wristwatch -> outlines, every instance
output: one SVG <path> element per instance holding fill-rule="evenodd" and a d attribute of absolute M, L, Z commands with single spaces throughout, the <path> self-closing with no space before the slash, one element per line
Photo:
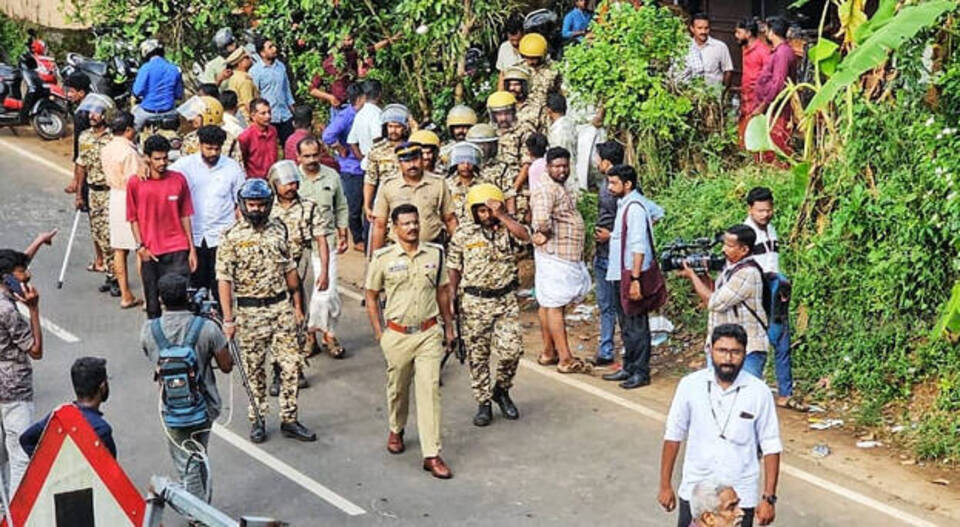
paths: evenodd
<path fill-rule="evenodd" d="M 766 494 L 762 496 L 762 499 L 771 505 L 775 505 L 777 501 L 777 496 L 775 495 L 766 495 Z"/>
<path fill-rule="evenodd" d="M 632 282 L 640 281 L 642 277 L 638 276 L 633 276 L 631 273 L 630 280 Z"/>

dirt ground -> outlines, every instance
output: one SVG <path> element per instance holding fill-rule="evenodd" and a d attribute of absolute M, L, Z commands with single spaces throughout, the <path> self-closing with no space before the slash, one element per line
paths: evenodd
<path fill-rule="evenodd" d="M 907 452 L 890 445 L 886 438 L 896 432 L 888 431 L 880 438 L 848 422 L 828 430 L 813 430 L 810 426 L 827 419 L 842 418 L 844 401 L 832 401 L 817 413 L 802 413 L 780 409 L 781 430 L 785 449 L 784 456 L 792 464 L 820 477 L 858 490 L 866 495 L 891 496 L 952 518 L 960 519 L 960 470 L 942 465 L 918 462 Z M 703 366 L 702 336 L 685 334 L 682 329 L 664 344 L 654 348 L 651 361 L 653 380 L 652 385 L 637 390 L 625 391 L 599 377 L 610 369 L 596 369 L 590 374 L 579 374 L 576 378 L 661 412 L 666 412 L 678 381 L 686 373 Z M 0 129 L 0 141 L 18 148 L 22 148 L 63 166 L 69 166 L 72 149 L 72 136 L 53 142 L 40 141 L 29 128 L 19 128 L 15 137 L 9 129 Z M 589 304 L 593 313 L 581 321 L 568 322 L 569 340 L 575 355 L 585 358 L 594 355 L 597 346 L 599 329 L 595 306 Z M 524 329 L 525 357 L 534 361 L 541 345 L 535 302 L 529 298 L 523 300 L 522 325 Z M 340 286 L 362 291 L 365 266 L 363 255 L 351 249 L 340 258 Z M 878 439 L 883 444 L 873 448 L 857 448 L 857 442 Z M 811 453 L 817 445 L 826 445 L 830 454 L 821 458 Z M 531 281 L 530 267 L 522 268 L 525 285 Z"/>

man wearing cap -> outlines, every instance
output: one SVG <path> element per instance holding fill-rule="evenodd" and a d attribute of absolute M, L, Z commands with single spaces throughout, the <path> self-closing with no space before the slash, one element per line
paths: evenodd
<path fill-rule="evenodd" d="M 243 159 L 242 150 L 236 136 L 227 130 L 224 124 L 223 117 L 224 113 L 222 105 L 218 99 L 208 96 L 199 97 L 195 96 L 178 108 L 178 112 L 195 128 L 183 137 L 181 148 L 181 156 L 187 156 L 199 152 L 201 143 L 198 134 L 200 128 L 206 126 L 216 126 L 225 131 L 225 138 L 221 148 L 221 153 L 231 158 L 243 167 Z"/>
<path fill-rule="evenodd" d="M 228 67 L 232 68 L 234 72 L 229 79 L 228 86 L 228 90 L 236 93 L 238 109 L 246 122 L 250 123 L 250 102 L 259 97 L 260 97 L 259 91 L 249 72 L 253 65 L 253 59 L 243 47 L 238 47 L 226 59 Z"/>
<path fill-rule="evenodd" d="M 405 106 L 398 104 L 392 104 L 386 106 L 381 113 L 381 137 L 366 156 L 367 166 L 364 177 L 363 196 L 364 210 L 368 220 L 373 221 L 373 210 L 374 198 L 380 185 L 389 179 L 400 176 L 401 171 L 395 150 L 410 136 L 409 112 Z"/>
<path fill-rule="evenodd" d="M 516 99 L 512 93 L 504 91 L 492 93 L 488 98 L 487 105 L 491 122 L 495 127 L 498 138 L 496 158 L 507 166 L 507 172 L 495 183 L 502 188 L 512 187 L 519 175 L 524 159 L 524 146 L 527 138 L 535 132 L 529 122 L 521 122 L 517 121 L 516 104 Z"/>
<path fill-rule="evenodd" d="M 508 393 L 523 351 L 519 320 L 519 307 L 515 293 L 519 285 L 517 273 L 516 258 L 522 251 L 521 246 L 530 242 L 530 232 L 505 211 L 502 191 L 491 184 L 483 183 L 472 187 L 467 196 L 466 206 L 471 219 L 459 228 L 451 240 L 447 262 L 451 285 L 458 303 L 457 314 L 460 318 L 461 335 L 468 354 L 473 394 L 478 404 L 478 410 L 473 421 L 476 426 L 488 426 L 492 419 L 491 401 L 497 402 L 504 417 L 510 420 L 519 419 L 519 413 Z M 495 348 L 497 353 L 495 379 L 491 382 L 491 353 Z"/>
<path fill-rule="evenodd" d="M 387 220 L 390 216 L 390 212 L 400 204 L 411 203 L 418 208 L 421 227 L 419 231 L 421 241 L 443 242 L 453 235 L 457 222 L 449 189 L 444 179 L 424 173 L 421 147 L 406 141 L 395 150 L 403 175 L 384 181 L 376 199 L 373 212 L 374 220 L 373 234 L 371 240 L 371 250 L 377 250 L 385 244 Z"/>
<path fill-rule="evenodd" d="M 449 278 L 444 267 L 443 249 L 435 244 L 422 242 L 417 206 L 404 202 L 391 210 L 390 218 L 397 243 L 375 251 L 369 266 L 365 283 L 365 305 L 373 332 L 383 351 L 387 366 L 387 407 L 389 419 L 388 452 L 397 456 L 405 451 L 403 435 L 408 413 L 410 382 L 415 381 L 417 424 L 424 470 L 441 479 L 451 479 L 452 473 L 440 455 L 440 365 L 444 351 L 444 339 L 450 342 L 454 337 L 449 290 Z M 382 291 L 385 297 L 385 305 L 381 314 L 379 299 Z M 438 315 L 442 316 L 444 331 L 438 323 Z"/>
<path fill-rule="evenodd" d="M 228 59 L 231 55 L 238 47 L 238 45 L 232 31 L 229 27 L 223 27 L 216 32 L 212 40 L 214 45 L 217 50 L 217 56 L 207 62 L 199 79 L 203 83 L 216 84 L 220 90 L 228 89 L 228 81 L 233 72 L 232 67 L 228 63 Z"/>
<path fill-rule="evenodd" d="M 328 291 L 330 285 L 327 272 L 330 253 L 326 235 L 330 229 L 327 219 L 316 202 L 301 197 L 299 193 L 301 175 L 296 163 L 290 160 L 282 160 L 273 165 L 268 174 L 269 181 L 276 195 L 276 201 L 271 211 L 271 217 L 280 220 L 286 228 L 290 257 L 296 266 L 299 278 L 301 298 L 306 299 L 303 284 L 306 266 L 301 266 L 302 257 L 315 247 L 319 265 L 314 268 L 317 293 Z M 270 388 L 270 395 L 275 396 L 279 394 L 280 386 L 280 365 L 275 355 L 271 360 L 274 375 Z M 304 356 L 311 354 L 316 343 L 315 333 L 308 333 L 303 352 Z M 308 387 L 301 368 L 299 378 L 300 388 Z"/>
<path fill-rule="evenodd" d="M 434 132 L 427 130 L 417 130 L 410 135 L 410 142 L 421 147 L 425 172 L 443 177 L 444 175 L 436 170 L 440 145 L 439 137 Z"/>
<path fill-rule="evenodd" d="M 451 151 L 454 145 L 465 140 L 467 133 L 471 126 L 475 125 L 478 121 L 477 116 L 473 109 L 463 104 L 453 106 L 447 115 L 446 124 L 450 139 L 440 147 L 438 154 L 438 159 L 436 165 L 436 173 L 440 174 L 445 177 L 448 175 L 451 167 L 450 160 Z"/>

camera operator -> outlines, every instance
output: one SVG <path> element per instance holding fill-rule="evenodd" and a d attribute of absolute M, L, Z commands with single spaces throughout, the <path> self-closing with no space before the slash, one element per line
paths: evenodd
<path fill-rule="evenodd" d="M 709 281 L 709 275 L 699 276 L 685 261 L 679 274 L 688 278 L 709 312 L 707 335 L 712 334 L 714 328 L 722 324 L 738 324 L 746 330 L 748 336 L 747 355 L 742 369 L 762 379 L 768 348 L 768 338 L 763 325 L 767 324 L 766 315 L 762 306 L 763 280 L 759 266 L 752 257 L 752 249 L 756 242 L 756 234 L 751 227 L 741 224 L 728 228 L 724 233 L 722 250 L 727 262 L 712 286 Z M 708 339 L 706 347 L 708 366 L 710 361 L 710 344 Z"/>
<path fill-rule="evenodd" d="M 746 199 L 748 206 L 748 215 L 743 224 L 752 228 L 756 235 L 756 241 L 752 251 L 753 257 L 765 272 L 780 272 L 779 265 L 779 242 L 776 230 L 771 222 L 774 214 L 774 201 L 771 189 L 764 187 L 755 187 L 748 192 Z"/>
<path fill-rule="evenodd" d="M 205 455 L 211 425 L 219 415 L 221 403 L 212 366 L 213 359 L 223 373 L 228 374 L 234 366 L 228 350 L 228 342 L 216 322 L 192 311 L 188 291 L 189 277 L 179 273 L 167 273 L 158 280 L 158 290 L 164 309 L 160 318 L 147 320 L 141 331 L 141 344 L 146 355 L 156 364 L 164 348 L 154 335 L 154 323 L 158 325 L 169 346 L 184 346 L 195 319 L 201 320 L 193 350 L 196 354 L 198 389 L 206 403 L 207 421 L 197 425 L 182 427 L 173 427 L 165 418 L 164 423 L 167 432 L 169 451 L 182 483 L 189 492 L 202 499 L 206 499 L 206 483 L 202 469 L 203 463 L 197 458 Z"/>

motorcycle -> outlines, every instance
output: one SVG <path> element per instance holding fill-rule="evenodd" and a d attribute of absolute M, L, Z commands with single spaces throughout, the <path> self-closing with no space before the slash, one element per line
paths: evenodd
<path fill-rule="evenodd" d="M 64 100 L 60 99 L 51 93 L 51 89 L 44 83 L 37 71 L 37 61 L 30 53 L 21 56 L 17 68 L 0 62 L 0 125 L 10 127 L 31 124 L 39 136 L 45 140 L 55 140 L 61 138 L 66 131 L 68 116 Z"/>
<path fill-rule="evenodd" d="M 61 71 L 61 76 L 65 78 L 77 71 L 83 73 L 90 79 L 92 92 L 106 95 L 112 98 L 119 109 L 129 110 L 132 88 L 139 66 L 137 60 L 131 57 L 136 57 L 136 51 L 130 43 L 116 39 L 113 43 L 114 50 L 110 57 L 107 61 L 100 61 L 72 52 L 66 54 L 66 63 Z M 106 35 L 104 28 L 95 26 L 92 31 L 95 37 L 99 39 Z"/>

